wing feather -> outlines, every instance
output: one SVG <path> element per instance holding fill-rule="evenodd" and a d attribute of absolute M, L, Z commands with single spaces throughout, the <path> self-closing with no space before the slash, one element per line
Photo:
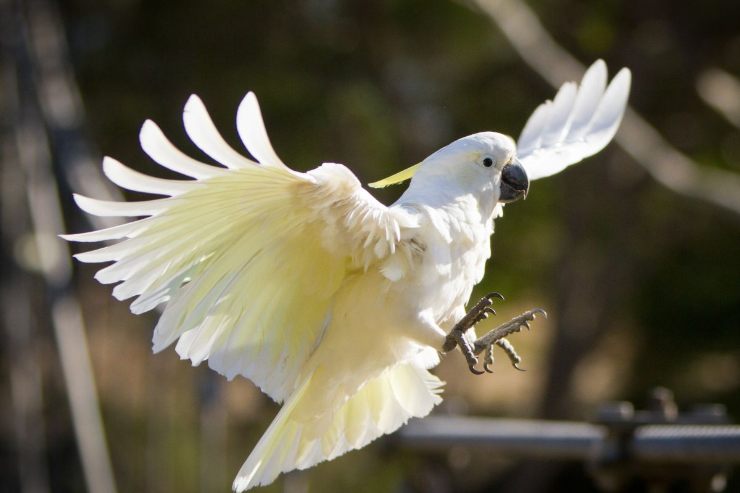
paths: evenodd
<path fill-rule="evenodd" d="M 549 108 L 553 103 L 548 100 L 538 106 L 529 118 L 522 131 L 517 146 L 518 154 L 525 155 L 537 148 L 539 142 L 540 136 L 548 121 L 549 112 Z"/>
<path fill-rule="evenodd" d="M 250 154 L 262 164 L 266 166 L 271 166 L 284 168 L 288 168 L 277 155 L 274 150 L 268 137 L 256 96 L 251 92 L 249 92 L 238 107 L 237 114 L 237 129 L 241 139 Z"/>
<path fill-rule="evenodd" d="M 530 180 L 549 176 L 598 152 L 610 142 L 619 127 L 625 109 L 630 87 L 631 75 L 629 69 L 623 68 L 606 88 L 606 65 L 599 59 L 586 72 L 578 89 L 573 82 L 565 83 L 558 92 L 554 100 L 545 102 L 537 108 L 525 125 L 517 144 L 519 160 L 525 168 Z"/>
<path fill-rule="evenodd" d="M 78 206 L 84 211 L 90 214 L 102 217 L 121 217 L 152 216 L 162 212 L 172 204 L 164 199 L 158 199 L 145 201 L 129 202 L 121 202 L 95 199 L 74 193 L 73 197 Z"/>
<path fill-rule="evenodd" d="M 195 95 L 191 95 L 186 104 L 183 114 L 183 119 L 186 131 L 191 140 L 205 153 L 228 168 L 244 168 L 256 164 L 230 147 L 219 133 L 212 121 L 201 99 Z"/>
<path fill-rule="evenodd" d="M 553 101 L 546 127 L 543 130 L 538 144 L 543 147 L 547 147 L 555 145 L 563 139 L 568 130 L 569 117 L 572 111 L 574 102 L 576 98 L 577 88 L 576 84 L 571 82 L 562 85 Z M 562 122 L 566 122 L 565 126 Z"/>
<path fill-rule="evenodd" d="M 68 241 L 81 242 L 95 242 L 121 239 L 134 237 L 142 230 L 144 219 L 135 221 L 114 226 L 95 231 L 85 233 L 61 235 L 62 238 Z"/>
<path fill-rule="evenodd" d="M 158 164 L 196 179 L 181 181 L 147 177 L 109 158 L 103 162 L 107 176 L 122 187 L 169 197 L 137 202 L 113 202 L 75 196 L 79 207 L 93 215 L 149 216 L 124 225 L 93 232 L 64 236 L 71 241 L 121 240 L 114 244 L 75 255 L 82 262 L 113 262 L 95 274 L 100 283 L 117 283 L 112 294 L 119 299 L 134 298 L 130 309 L 138 314 L 166 304 L 153 333 L 153 349 L 157 352 L 176 342 L 177 354 L 196 365 L 207 360 L 210 367 L 230 378 L 241 375 L 251 379 L 276 401 L 282 401 L 296 389 L 298 375 L 330 319 L 332 299 L 349 271 L 368 267 L 396 251 L 404 229 L 417 226 L 403 209 L 383 206 L 364 190 L 357 179 L 344 165 L 327 163 L 308 173 L 294 172 L 282 164 L 269 143 L 254 94 L 248 94 L 240 107 L 239 128 L 243 141 L 259 163 L 238 154 L 220 137 L 200 99 L 191 96 L 183 113 L 187 133 L 202 150 L 227 168 L 208 165 L 182 155 L 152 122 L 145 122 L 139 137 L 145 150 Z"/>
<path fill-rule="evenodd" d="M 103 169 L 104 173 L 112 182 L 125 189 L 158 195 L 175 196 L 197 187 L 197 183 L 193 181 L 173 180 L 152 177 L 138 172 L 131 169 L 114 159 L 106 156 L 103 160 Z"/>
<path fill-rule="evenodd" d="M 166 137 L 158 126 L 152 120 L 146 120 L 142 126 L 139 136 L 141 147 L 153 160 L 162 166 L 176 172 L 193 178 L 200 179 L 223 175 L 226 171 L 218 168 L 198 161 L 188 156 L 175 147 Z"/>
<path fill-rule="evenodd" d="M 597 108 L 606 88 L 607 82 L 607 71 L 606 64 L 601 60 L 597 60 L 585 73 L 580 86 L 574 107 L 572 118 L 572 123 L 570 133 L 570 138 L 574 140 L 582 138 L 586 133 L 589 127 L 589 123 Z"/>

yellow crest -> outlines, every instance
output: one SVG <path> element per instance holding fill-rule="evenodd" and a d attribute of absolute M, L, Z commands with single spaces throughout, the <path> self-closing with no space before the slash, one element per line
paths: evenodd
<path fill-rule="evenodd" d="M 383 188 L 392 185 L 397 184 L 412 178 L 418 169 L 421 163 L 412 166 L 390 176 L 381 180 L 368 184 L 369 187 L 376 188 Z"/>

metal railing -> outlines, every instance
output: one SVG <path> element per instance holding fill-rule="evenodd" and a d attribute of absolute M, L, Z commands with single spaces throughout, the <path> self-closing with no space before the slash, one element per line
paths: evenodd
<path fill-rule="evenodd" d="M 740 425 L 729 424 L 722 405 L 703 405 L 687 413 L 679 413 L 669 390 L 660 388 L 652 391 L 650 409 L 638 412 L 630 402 L 609 403 L 603 406 L 592 423 L 583 422 L 486 418 L 482 417 L 434 416 L 411 422 L 398 433 L 401 446 L 427 451 L 447 451 L 456 446 L 467 446 L 508 457 L 583 461 L 601 489 L 605 491 L 618 491 L 635 478 L 649 482 L 679 477 L 691 479 L 693 483 L 703 483 L 707 488 L 703 491 L 722 491 L 731 465 L 740 464 Z"/>

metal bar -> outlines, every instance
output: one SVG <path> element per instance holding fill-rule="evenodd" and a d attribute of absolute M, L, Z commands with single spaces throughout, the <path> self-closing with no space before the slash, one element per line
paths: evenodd
<path fill-rule="evenodd" d="M 486 449 L 486 451 L 519 457 L 598 461 L 610 458 L 614 450 L 609 445 L 610 438 L 608 426 L 577 422 L 434 416 L 412 421 L 399 432 L 400 443 L 411 448 L 448 450 L 451 446 L 462 445 Z M 736 425 L 646 425 L 637 427 L 628 446 L 629 455 L 639 462 L 726 464 L 731 463 L 740 463 L 740 426 Z"/>
<path fill-rule="evenodd" d="M 563 459 L 588 459 L 596 446 L 604 441 L 607 433 L 605 427 L 586 423 L 508 419 L 495 419 L 476 417 L 453 417 L 433 416 L 420 420 L 413 420 L 400 431 L 400 439 L 403 444 L 415 448 L 446 449 L 454 445 L 465 445 L 484 448 L 490 452 L 504 453 L 508 456 L 518 456 Z"/>
<path fill-rule="evenodd" d="M 653 462 L 719 463 L 740 463 L 740 426 L 734 425 L 648 425 L 640 427 L 635 431 L 631 447 L 631 451 L 634 457 L 640 461 Z"/>

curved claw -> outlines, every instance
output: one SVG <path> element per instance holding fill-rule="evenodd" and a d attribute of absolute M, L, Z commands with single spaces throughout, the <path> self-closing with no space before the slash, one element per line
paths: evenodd
<path fill-rule="evenodd" d="M 528 329 L 526 330 L 531 330 L 531 327 L 528 321 L 527 322 L 526 320 L 522 322 L 522 325 L 526 327 Z"/>
<path fill-rule="evenodd" d="M 484 371 L 492 374 L 493 372 L 494 371 L 489 368 L 489 363 L 487 362 L 483 364 Z"/>
<path fill-rule="evenodd" d="M 538 308 L 532 310 L 532 315 L 540 314 L 546 319 L 548 318 L 547 312 L 544 309 Z"/>
<path fill-rule="evenodd" d="M 506 300 L 505 299 L 503 295 L 497 292 L 493 292 L 486 294 L 485 297 L 490 300 L 493 298 L 497 298 L 501 300 L 502 301 Z"/>
<path fill-rule="evenodd" d="M 484 309 L 484 313 L 488 313 L 494 315 L 494 316 L 498 314 L 497 313 L 493 308 L 489 306 Z"/>
<path fill-rule="evenodd" d="M 519 366 L 519 362 L 515 362 L 511 364 L 515 369 L 519 371 L 524 372 L 527 370 L 525 369 L 524 369 Z"/>
<path fill-rule="evenodd" d="M 477 375 L 481 375 L 486 372 L 478 370 L 477 370 L 474 365 L 475 364 L 471 364 L 470 366 L 469 364 L 469 369 L 473 374 Z"/>

